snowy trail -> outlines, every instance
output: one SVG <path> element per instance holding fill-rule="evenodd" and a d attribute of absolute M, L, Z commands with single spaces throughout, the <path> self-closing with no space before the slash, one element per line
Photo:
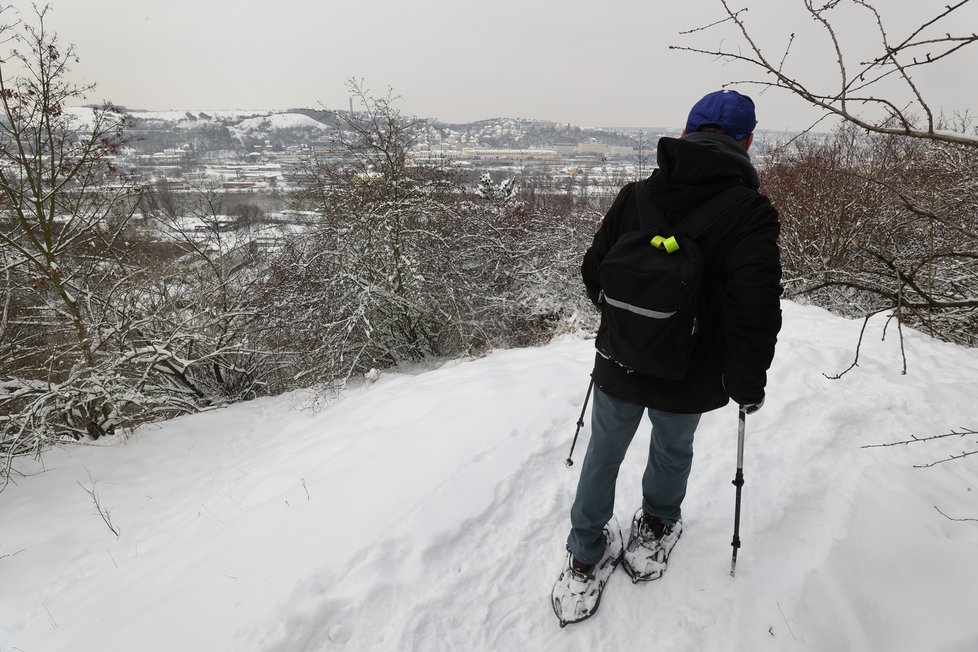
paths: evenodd
<path fill-rule="evenodd" d="M 640 649 L 685 650 L 972 650 L 978 648 L 978 629 L 970 612 L 978 597 L 978 526 L 940 516 L 978 517 L 978 473 L 968 459 L 923 470 L 911 467 L 961 452 L 962 441 L 943 440 L 919 447 L 859 448 L 978 424 L 978 353 L 908 334 L 909 375 L 901 375 L 898 343 L 867 339 L 857 368 L 836 382 L 822 376 L 848 367 L 860 324 L 785 302 L 785 324 L 764 410 L 748 419 L 741 549 L 736 578 L 730 578 L 737 412 L 731 407 L 705 415 L 696 437 L 696 457 L 684 511 L 686 528 L 661 581 L 633 586 L 623 572 L 614 575 L 594 619 L 559 630 L 547 600 L 562 563 L 569 509 L 590 427 L 583 429 L 572 470 L 563 466 L 587 385 L 593 343 L 569 336 L 540 349 L 502 351 L 420 373 L 388 374 L 317 411 L 305 409 L 302 394 L 258 401 L 149 428 L 130 440 L 50 452 L 46 472 L 23 480 L 0 496 L 0 652 L 78 650 L 317 652 L 324 650 L 555 650 Z M 645 425 L 636 436 L 619 478 L 616 511 L 625 529 L 640 499 L 640 482 L 649 436 Z M 118 539 L 108 533 L 81 487 L 92 481 L 122 532 Z"/>
<path fill-rule="evenodd" d="M 424 536 L 426 523 L 393 523 L 382 541 L 334 585 L 336 592 L 354 592 L 373 578 L 382 577 L 359 601 L 336 614 L 331 605 L 321 612 L 312 606 L 310 620 L 322 626 L 310 649 L 329 641 L 330 629 L 342 637 L 372 633 L 364 642 L 372 650 L 394 645 L 399 649 L 523 649 L 529 640 L 546 649 L 625 648 L 659 632 L 669 622 L 679 633 L 672 649 L 727 649 L 731 638 L 752 649 L 775 644 L 777 649 L 804 649 L 805 626 L 791 625 L 791 614 L 809 610 L 791 596 L 804 588 L 807 576 L 823 564 L 844 534 L 866 462 L 851 455 L 856 444 L 870 441 L 860 429 L 868 404 L 892 408 L 909 389 L 891 374 L 856 404 L 846 399 L 852 388 L 808 373 L 806 383 L 783 382 L 789 388 L 768 413 L 751 420 L 747 490 L 746 541 L 738 579 L 727 576 L 730 550 L 735 419 L 731 408 L 706 417 L 698 438 L 698 455 L 687 506 L 687 534 L 673 562 L 673 571 L 656 584 L 634 586 L 620 573 L 606 593 L 600 615 L 617 611 L 618 617 L 592 620 L 587 626 L 555 632 L 551 613 L 541 607 L 563 559 L 561 550 L 576 474 L 558 466 L 574 427 L 574 402 L 569 400 L 564 417 L 543 430 L 535 444 L 505 442 L 474 459 L 439 491 L 465 495 L 467 477 L 491 455 L 523 455 L 524 461 L 515 473 L 498 476 L 493 501 L 485 509 L 462 520 L 456 533 L 437 538 Z M 843 369 L 851 355 L 852 339 L 816 343 L 788 337 L 771 383 L 802 368 Z M 635 507 L 648 436 L 640 432 L 622 472 L 617 511 L 624 528 Z M 879 434 L 908 432 L 905 423 L 885 424 L 886 418 L 875 420 Z M 384 567 L 408 559 L 412 574 L 385 576 Z M 844 641 L 864 638 L 857 620 L 848 624 Z M 841 617 L 808 635 L 831 637 Z M 786 435 L 792 439 L 771 449 L 764 440 Z M 427 503 L 414 511 L 431 515 L 441 510 Z M 296 649 L 297 640 L 287 639 L 277 650 Z M 586 377 L 590 350 L 579 363 Z M 758 560 L 763 560 L 763 576 L 757 577 Z M 526 560 L 527 551 L 547 551 Z M 465 422 L 442 426 L 465 428 Z"/>
<path fill-rule="evenodd" d="M 471 402 L 486 402 L 499 428 L 488 438 L 483 426 L 458 468 L 419 499 L 413 495 L 388 522 L 380 539 L 363 550 L 355 563 L 341 573 L 321 578 L 289 599 L 301 605 L 300 616 L 285 628 L 291 633 L 267 650 L 316 649 L 333 637 L 357 636 L 380 649 L 508 649 L 500 636 L 510 623 L 526 620 L 526 595 L 511 588 L 526 572 L 525 550 L 554 548 L 556 530 L 545 521 L 559 519 L 567 488 L 551 481 L 555 473 L 561 474 L 569 440 L 567 429 L 576 421 L 574 401 L 546 385 L 531 387 L 542 372 L 538 367 L 525 383 L 508 383 L 499 397 L 469 397 L 468 406 L 453 417 L 443 415 L 436 420 L 443 437 L 472 428 Z M 515 401 L 555 405 L 557 410 L 540 409 L 531 423 L 522 423 L 528 414 L 522 409 L 506 410 Z M 574 363 L 586 387 L 590 350 L 573 346 Z M 528 370 L 521 351 L 503 352 L 516 372 Z M 347 603 L 338 614 L 335 595 L 361 596 Z M 546 610 L 536 617 L 541 625 L 552 626 Z M 566 360 L 561 356 L 551 373 L 559 375 Z M 488 622 L 496 623 L 491 629 L 479 624 Z"/>
<path fill-rule="evenodd" d="M 892 408 L 909 389 L 891 374 L 857 403 L 846 400 L 851 388 L 808 373 L 806 383 L 782 383 L 793 390 L 780 396 L 775 408 L 756 418 L 758 427 L 749 433 L 747 501 L 746 540 L 738 579 L 727 576 L 733 492 L 734 414 L 730 409 L 706 417 L 698 438 L 698 455 L 687 506 L 687 534 L 665 579 L 652 585 L 633 586 L 619 573 L 605 596 L 600 616 L 616 611 L 618 616 L 592 620 L 587 626 L 554 631 L 552 616 L 542 606 L 562 559 L 561 547 L 576 475 L 557 466 L 573 429 L 573 402 L 568 403 L 565 418 L 542 432 L 537 446 L 509 446 L 492 453 L 527 455 L 519 470 L 496 483 L 494 500 L 485 510 L 462 521 L 456 534 L 436 539 L 410 535 L 422 530 L 392 526 L 384 540 L 335 585 L 339 593 L 382 575 L 392 560 L 411 560 L 416 572 L 406 577 L 388 577 L 371 588 L 359 603 L 331 616 L 344 634 L 371 632 L 366 646 L 377 649 L 393 644 L 399 649 L 522 649 L 530 640 L 547 649 L 629 648 L 669 624 L 678 632 L 671 649 L 727 649 L 733 639 L 748 649 L 774 645 L 779 649 L 805 648 L 804 637 L 833 636 L 841 617 L 810 634 L 789 615 L 809 610 L 791 596 L 804 588 L 807 576 L 822 565 L 846 533 L 846 526 L 866 461 L 853 458 L 852 447 L 869 441 L 861 430 L 867 408 Z M 843 369 L 851 355 L 852 339 L 816 343 L 788 337 L 771 383 L 777 388 L 780 374 L 793 375 L 800 368 Z M 635 505 L 648 437 L 639 433 L 622 473 L 617 510 L 624 528 Z M 907 433 L 908 424 L 885 424 L 886 417 L 875 420 L 878 433 Z M 850 619 L 841 642 L 865 639 L 857 620 Z M 329 641 L 330 620 L 317 613 L 312 619 L 323 624 L 317 643 Z M 465 493 L 460 476 L 441 489 Z M 774 448 L 766 447 L 766 437 L 792 437 Z M 274 650 L 296 649 L 291 640 Z M 581 362 L 585 375 L 590 359 L 589 352 Z M 527 551 L 549 551 L 527 559 Z"/>

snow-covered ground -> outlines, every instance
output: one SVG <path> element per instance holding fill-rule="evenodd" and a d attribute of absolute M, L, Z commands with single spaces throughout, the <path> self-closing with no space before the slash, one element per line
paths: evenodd
<path fill-rule="evenodd" d="M 130 438 L 50 451 L 36 471 L 0 493 L 0 651 L 235 651 L 296 652 L 328 650 L 799 650 L 972 651 L 978 649 L 978 521 L 978 505 L 978 456 L 913 469 L 975 447 L 975 436 L 884 448 L 861 447 L 978 426 L 978 353 L 907 333 L 908 375 L 902 375 L 896 336 L 879 342 L 882 321 L 871 322 L 858 367 L 835 382 L 824 377 L 849 365 L 860 326 L 814 308 L 785 303 L 785 324 L 764 410 L 748 419 L 741 548 L 736 578 L 730 578 L 737 412 L 732 406 L 703 417 L 684 515 L 686 528 L 662 580 L 634 586 L 621 571 L 612 578 L 595 617 L 560 630 L 549 605 L 549 593 L 564 561 L 563 545 L 578 467 L 563 466 L 587 385 L 593 344 L 568 335 L 543 348 L 497 351 L 482 359 L 451 362 L 434 369 L 387 374 L 316 408 L 303 393 L 255 401 L 142 429 Z M 619 477 L 617 512 L 624 523 L 637 505 L 648 433 L 642 429 Z M 92 490 L 120 536 L 111 533 L 87 491 Z M 575 457 L 579 462 L 590 431 L 585 427 Z"/>

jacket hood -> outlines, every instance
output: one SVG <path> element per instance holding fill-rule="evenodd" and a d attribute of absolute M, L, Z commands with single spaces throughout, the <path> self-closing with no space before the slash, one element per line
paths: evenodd
<path fill-rule="evenodd" d="M 658 168 L 647 181 L 653 200 L 669 222 L 673 223 L 691 209 L 731 185 L 744 185 L 757 190 L 760 184 L 758 175 L 751 162 L 748 152 L 734 139 L 724 134 L 697 132 L 685 136 L 680 139 L 664 137 L 659 140 L 657 155 Z"/>
<path fill-rule="evenodd" d="M 668 176 L 668 183 L 682 185 L 711 185 L 740 183 L 756 189 L 760 186 L 759 178 L 748 153 L 738 142 L 726 134 L 698 132 L 684 135 L 681 139 L 661 138 L 658 143 L 657 160 L 659 168 Z"/>

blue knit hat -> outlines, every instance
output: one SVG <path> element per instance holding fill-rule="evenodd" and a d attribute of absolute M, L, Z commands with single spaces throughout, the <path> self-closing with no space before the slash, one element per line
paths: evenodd
<path fill-rule="evenodd" d="M 732 90 L 721 90 L 706 95 L 695 104 L 689 114 L 685 129 L 686 133 L 693 133 L 708 125 L 716 125 L 722 128 L 726 134 L 739 141 L 743 139 L 754 131 L 757 123 L 753 101 L 748 97 Z"/>

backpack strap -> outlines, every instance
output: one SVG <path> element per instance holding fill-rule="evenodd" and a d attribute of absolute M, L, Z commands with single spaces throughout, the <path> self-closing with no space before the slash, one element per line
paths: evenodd
<path fill-rule="evenodd" d="M 670 227 L 651 199 L 649 190 L 644 181 L 635 183 L 635 194 L 640 223 L 643 230 L 659 230 L 663 232 L 658 237 L 663 243 L 678 233 L 682 233 L 694 240 L 705 232 L 723 217 L 740 204 L 758 193 L 745 186 L 737 184 L 724 189 L 700 205 L 677 225 Z"/>

